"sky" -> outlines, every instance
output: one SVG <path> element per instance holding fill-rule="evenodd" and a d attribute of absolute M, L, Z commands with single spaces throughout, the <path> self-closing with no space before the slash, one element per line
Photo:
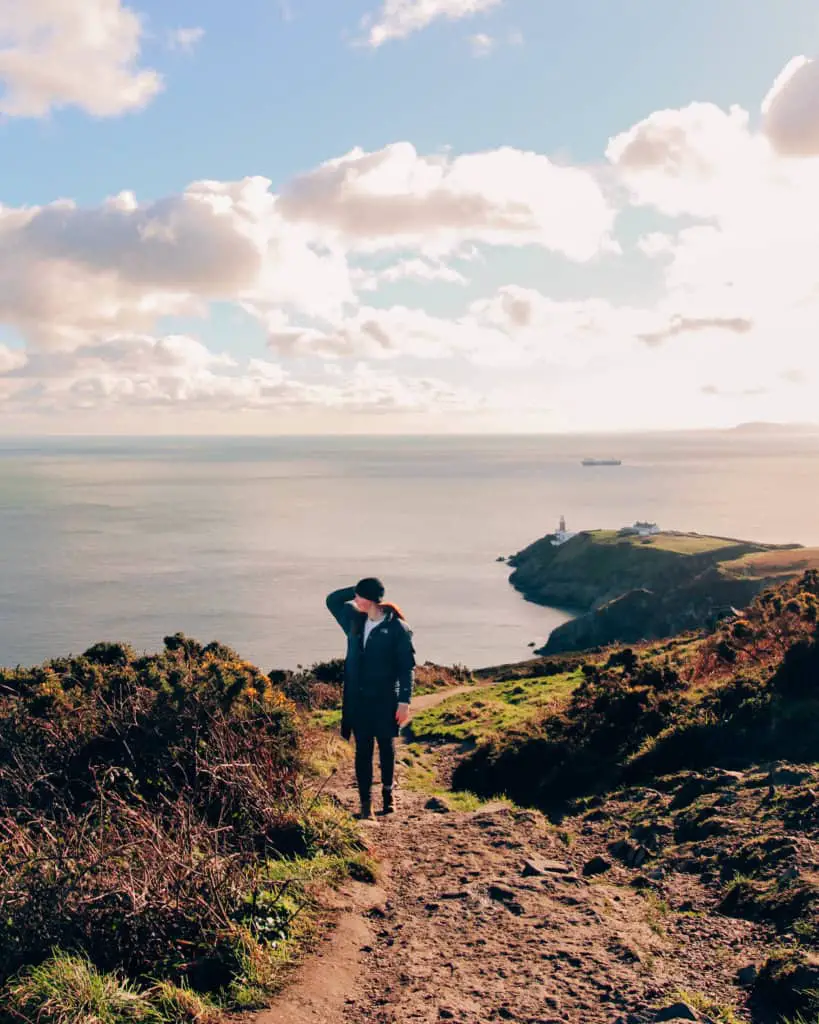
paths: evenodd
<path fill-rule="evenodd" d="M 673 5 L 646 0 L 249 0 L 0 0 L 0 434 L 554 432 L 721 428 L 751 421 L 802 423 L 819 420 L 819 36 L 819 10 L 813 0 L 691 0 Z"/>

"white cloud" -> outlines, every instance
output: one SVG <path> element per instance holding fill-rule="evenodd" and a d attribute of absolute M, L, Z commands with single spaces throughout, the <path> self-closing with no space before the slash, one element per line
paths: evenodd
<path fill-rule="evenodd" d="M 478 363 L 506 362 L 514 355 L 508 336 L 492 328 L 481 327 L 469 318 L 449 319 L 434 316 L 423 310 L 398 306 L 382 309 L 364 306 L 354 313 L 324 327 L 301 328 L 276 322 L 269 326 L 268 343 L 271 349 L 281 355 L 309 355 L 324 358 L 349 358 L 386 360 L 404 357 L 432 360 L 464 356 Z"/>
<path fill-rule="evenodd" d="M 178 28 L 169 32 L 168 38 L 168 42 L 171 49 L 187 52 L 191 52 L 205 36 L 205 29 L 201 27 L 187 27 L 185 28 Z"/>
<path fill-rule="evenodd" d="M 800 55 L 790 61 L 777 78 L 762 104 L 763 129 L 775 150 L 782 155 L 802 157 L 819 155 L 819 63 Z"/>
<path fill-rule="evenodd" d="M 367 30 L 367 40 L 370 46 L 378 47 L 389 41 L 404 38 L 425 28 L 433 22 L 440 19 L 457 20 L 484 12 L 500 5 L 503 0 L 384 0 L 383 6 L 377 15 L 372 15 L 364 19 L 362 27 Z"/>
<path fill-rule="evenodd" d="M 656 258 L 669 253 L 673 250 L 674 239 L 666 233 L 660 232 L 649 232 L 638 240 L 637 247 L 643 254 L 650 258 Z"/>
<path fill-rule="evenodd" d="M 473 55 L 477 57 L 483 57 L 489 55 L 495 47 L 496 41 L 492 36 L 484 33 L 480 33 L 469 36 L 469 41 Z"/>
<path fill-rule="evenodd" d="M 3 90 L 0 100 L 0 112 L 10 116 L 41 117 L 60 107 L 75 106 L 95 116 L 106 117 L 141 109 L 155 97 L 163 86 L 157 71 L 139 66 L 142 26 L 137 13 L 115 0 L 0 0 L 0 80 Z"/>
<path fill-rule="evenodd" d="M 358 291 L 375 291 L 383 284 L 393 284 L 397 282 L 407 280 L 423 283 L 442 282 L 452 284 L 466 285 L 468 281 L 460 272 L 442 263 L 429 261 L 419 258 L 410 258 L 391 265 L 380 271 L 371 271 L 361 268 L 355 268 L 352 272 L 352 278 Z"/>
<path fill-rule="evenodd" d="M 341 410 L 366 413 L 466 411 L 480 407 L 481 398 L 467 390 L 430 377 L 406 377 L 378 371 L 360 363 L 344 374 L 326 373 L 318 379 L 298 380 L 279 364 L 265 359 L 251 359 L 242 367 L 229 355 L 212 353 L 198 340 L 183 336 L 159 337 L 123 334 L 74 352 L 35 354 L 27 363 L 4 366 L 0 352 L 0 397 L 4 397 L 7 410 L 57 414 L 137 408 L 202 409 L 214 413 L 304 409 Z"/>
<path fill-rule="evenodd" d="M 26 365 L 27 359 L 27 353 L 18 349 L 11 349 L 4 345 L 0 345 L 0 376 L 21 368 Z"/>
<path fill-rule="evenodd" d="M 380 248 L 420 248 L 428 252 L 447 253 L 466 242 L 513 245 L 537 244 L 579 261 L 588 260 L 607 246 L 615 215 L 595 178 L 586 170 L 554 164 L 544 155 L 507 148 L 455 157 L 419 155 L 412 145 L 403 141 L 372 153 L 357 149 L 293 180 L 284 189 L 278 206 L 284 218 L 309 225 L 342 245 L 371 251 Z"/>
<path fill-rule="evenodd" d="M 103 330 L 149 329 L 160 315 L 205 313 L 209 300 L 254 300 L 309 307 L 310 312 L 334 313 L 342 303 L 354 300 L 344 257 L 315 247 L 299 228 L 281 222 L 267 179 L 251 178 L 238 182 L 196 182 L 180 195 L 142 204 L 126 192 L 95 208 L 82 208 L 66 201 L 24 209 L 0 208 L 0 319 L 15 325 L 40 347 L 68 348 L 87 343 Z"/>
<path fill-rule="evenodd" d="M 505 368 L 524 367 L 544 362 L 565 367 L 582 367 L 601 357 L 640 349 L 640 333 L 663 328 L 666 322 L 659 314 L 626 307 L 616 307 L 602 300 L 555 301 L 537 291 L 511 285 L 500 288 L 492 297 L 473 301 L 461 316 L 449 318 L 432 315 L 425 310 L 397 305 L 387 308 L 363 307 L 331 324 L 296 326 L 276 312 L 266 321 L 269 348 L 281 356 L 310 356 L 323 359 L 359 358 L 380 361 L 408 358 L 431 360 L 463 359 L 476 366 Z"/>
<path fill-rule="evenodd" d="M 746 334 L 752 330 L 753 322 L 747 318 L 739 317 L 688 317 L 676 314 L 670 317 L 667 323 L 656 329 L 639 334 L 639 339 L 649 345 L 657 345 L 678 335 L 702 332 L 726 331 L 736 334 Z"/>
<path fill-rule="evenodd" d="M 752 361 L 763 351 L 772 365 L 812 360 L 817 347 L 813 333 L 819 320 L 819 221 L 811 215 L 819 187 L 819 160 L 812 156 L 819 137 L 812 98 L 818 82 L 813 64 L 799 57 L 786 67 L 765 99 L 762 129 L 753 130 L 748 113 L 737 106 L 726 112 L 710 103 L 695 103 L 681 109 L 658 111 L 611 140 L 606 153 L 635 204 L 651 207 L 667 215 L 685 218 L 684 225 L 673 235 L 651 232 L 637 243 L 646 255 L 663 257 L 665 293 L 656 307 L 660 325 L 642 333 L 645 341 L 664 347 L 671 337 L 692 345 L 694 335 Z M 727 341 L 733 334 L 740 350 Z M 753 381 L 744 390 L 750 392 L 758 386 Z"/>

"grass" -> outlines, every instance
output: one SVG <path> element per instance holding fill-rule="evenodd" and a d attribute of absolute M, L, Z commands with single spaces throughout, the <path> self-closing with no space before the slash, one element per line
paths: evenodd
<path fill-rule="evenodd" d="M 188 1024 L 219 1024 L 224 1018 L 221 1009 L 206 998 L 187 988 L 164 981 L 142 990 L 117 973 L 100 973 L 86 957 L 57 950 L 52 958 L 21 973 L 8 989 L 6 1005 L 0 1008 L 1 1022 L 37 1020 L 38 1024 Z"/>
<path fill-rule="evenodd" d="M 742 1019 L 731 1006 L 719 1003 L 702 993 L 678 990 L 677 997 L 699 1013 L 709 1017 L 721 1024 L 745 1024 Z"/>
<path fill-rule="evenodd" d="M 721 538 L 691 534 L 681 534 L 662 533 L 643 538 L 636 538 L 636 544 L 683 555 L 696 555 L 735 546 L 737 542 Z"/>
<path fill-rule="evenodd" d="M 461 694 L 446 700 L 435 707 L 419 713 L 412 721 L 410 728 L 412 736 L 418 740 L 445 740 L 458 742 L 471 741 L 479 742 L 493 735 L 517 728 L 540 717 L 558 701 L 568 697 L 582 679 L 579 670 L 559 675 L 507 681 L 484 687 L 473 693 Z"/>
<path fill-rule="evenodd" d="M 645 894 L 646 906 L 646 916 L 647 922 L 652 931 L 660 937 L 665 937 L 666 933 L 666 921 L 670 912 L 670 907 L 666 900 L 665 900 L 650 891 Z"/>
<path fill-rule="evenodd" d="M 788 577 L 800 572 L 814 568 L 819 568 L 819 548 L 797 548 L 793 549 L 753 552 L 739 558 L 721 563 L 720 568 L 723 575 L 739 579 L 757 580 L 768 578 Z"/>
<path fill-rule="evenodd" d="M 644 537 L 634 535 L 619 536 L 615 530 L 598 530 L 591 533 L 596 543 L 627 544 L 637 547 L 649 547 L 682 555 L 692 555 L 701 554 L 733 546 L 739 542 L 728 539 L 696 534 L 662 532 Z"/>
<path fill-rule="evenodd" d="M 440 785 L 434 769 L 428 761 L 427 753 L 420 743 L 411 743 L 406 746 L 402 759 L 405 768 L 404 775 L 404 784 L 408 789 L 441 799 L 451 811 L 474 812 L 488 803 L 470 791 L 453 791 Z M 498 803 L 496 799 L 491 803 Z"/>

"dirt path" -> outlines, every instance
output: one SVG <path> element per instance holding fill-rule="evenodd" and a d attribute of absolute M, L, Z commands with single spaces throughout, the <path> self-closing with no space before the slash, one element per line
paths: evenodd
<path fill-rule="evenodd" d="M 593 852 L 579 836 L 568 843 L 540 814 L 493 803 L 471 813 L 430 809 L 425 795 L 399 789 L 397 815 L 362 823 L 373 853 L 384 867 L 380 887 L 351 885 L 338 896 L 344 904 L 338 927 L 282 997 L 254 1024 L 425 1024 L 449 1019 L 471 1024 L 507 1020 L 538 1024 L 636 1024 L 653 1021 L 656 1009 L 674 1003 L 679 990 L 702 991 L 712 973 L 709 959 L 717 947 L 726 976 L 746 962 L 758 938 L 744 922 L 684 924 L 682 931 L 657 920 L 645 898 L 615 871 L 601 880 L 583 878 L 582 867 Z M 337 795 L 353 810 L 356 806 L 351 771 Z M 432 706 L 455 691 L 419 697 L 414 709 Z"/>

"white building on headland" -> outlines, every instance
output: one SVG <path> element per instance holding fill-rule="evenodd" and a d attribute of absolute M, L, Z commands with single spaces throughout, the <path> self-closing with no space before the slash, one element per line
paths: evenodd
<path fill-rule="evenodd" d="M 631 526 L 624 527 L 618 531 L 618 535 L 623 536 L 647 536 L 660 533 L 660 529 L 657 523 L 638 521 Z"/>
<path fill-rule="evenodd" d="M 561 515 L 558 529 L 554 534 L 551 542 L 553 546 L 557 546 L 564 543 L 576 535 L 576 533 L 567 530 L 565 517 Z"/>

